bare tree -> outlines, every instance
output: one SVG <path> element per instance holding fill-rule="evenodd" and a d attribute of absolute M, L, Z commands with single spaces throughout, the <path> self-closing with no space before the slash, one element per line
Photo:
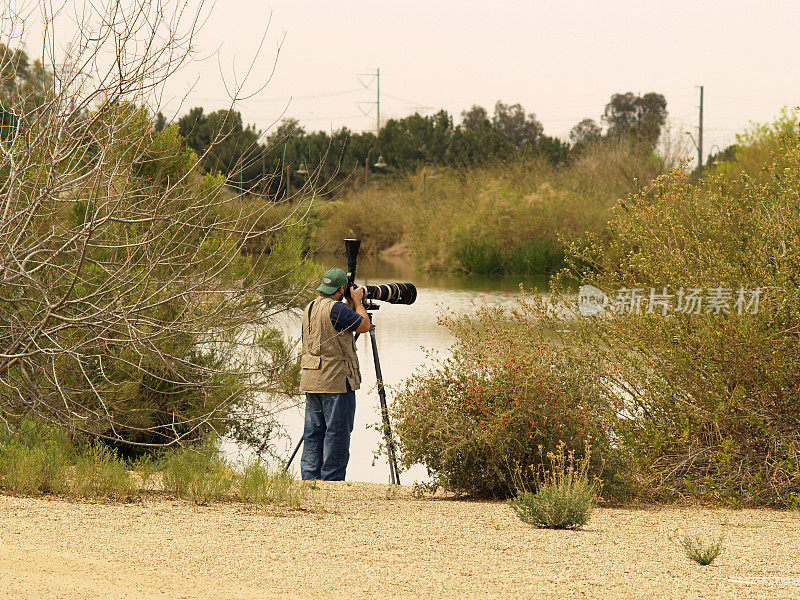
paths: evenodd
<path fill-rule="evenodd" d="M 287 207 L 232 195 L 220 176 L 202 173 L 201 158 L 182 147 L 176 125 L 156 132 L 151 115 L 164 82 L 190 60 L 201 13 L 187 14 L 185 2 L 141 0 L 110 0 L 85 6 L 65 58 L 57 56 L 53 32 L 56 17 L 43 2 L 38 18 L 43 30 L 41 66 L 51 74 L 44 89 L 29 89 L 17 78 L 4 78 L 0 107 L 4 116 L 0 147 L 0 417 L 9 427 L 31 413 L 75 431 L 144 447 L 183 443 L 214 429 L 225 429 L 243 407 L 252 409 L 255 393 L 291 381 L 292 361 L 281 341 L 266 333 L 274 315 L 297 301 L 304 288 L 303 257 L 298 233 L 309 204 L 297 202 Z M 22 44 L 31 16 L 18 7 L 5 6 L 0 73 L 13 72 L 20 56 L 10 49 Z M 256 259 L 241 250 L 255 234 L 271 238 L 270 255 Z M 235 103 L 240 86 L 230 94 Z"/>

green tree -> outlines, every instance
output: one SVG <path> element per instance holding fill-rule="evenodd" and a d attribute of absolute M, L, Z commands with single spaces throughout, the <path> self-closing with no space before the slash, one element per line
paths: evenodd
<path fill-rule="evenodd" d="M 390 166 L 404 172 L 429 162 L 444 164 L 448 159 L 454 128 L 452 118 L 446 111 L 442 110 L 435 114 L 427 117 L 416 113 L 401 120 L 389 119 L 381 130 L 377 148 L 382 152 Z"/>
<path fill-rule="evenodd" d="M 462 111 L 462 127 L 467 130 L 475 131 L 491 126 L 487 110 L 483 107 L 478 105 L 474 105 L 468 110 Z"/>
<path fill-rule="evenodd" d="M 527 114 L 521 104 L 508 105 L 498 101 L 495 105 L 492 125 L 495 130 L 517 148 L 528 147 L 534 147 L 543 131 L 543 127 L 533 113 Z"/>
<path fill-rule="evenodd" d="M 458 167 L 479 165 L 494 161 L 502 160 L 512 155 L 516 151 L 508 140 L 492 128 L 490 123 L 487 119 L 479 129 L 469 129 L 458 126 L 454 132 L 451 147 L 449 164 Z"/>
<path fill-rule="evenodd" d="M 667 116 L 667 102 L 663 95 L 653 92 L 647 93 L 642 96 L 630 92 L 613 94 L 606 107 L 602 118 L 608 127 L 607 135 L 611 138 L 631 137 L 646 144 L 651 148 L 655 146 Z"/>
<path fill-rule="evenodd" d="M 219 110 L 206 115 L 201 106 L 190 110 L 188 114 L 178 120 L 179 131 L 187 146 L 192 149 L 200 156 L 204 166 L 209 172 L 218 171 L 227 176 L 230 184 L 242 189 L 249 189 L 257 184 L 261 177 L 261 148 L 258 144 L 259 133 L 251 126 L 244 127 L 240 112 L 232 110 Z"/>
<path fill-rule="evenodd" d="M 31 114 L 43 107 L 46 102 L 54 97 L 54 77 L 44 66 L 40 60 L 31 61 L 23 49 L 12 49 L 0 43 L 0 139 L 8 137 L 16 123 L 30 121 Z"/>
<path fill-rule="evenodd" d="M 536 147 L 536 153 L 545 158 L 550 162 L 554 164 L 562 164 L 567 162 L 570 157 L 570 148 L 569 144 L 563 141 L 558 138 L 545 135 L 540 135 Z"/>
<path fill-rule="evenodd" d="M 587 118 L 582 120 L 571 129 L 569 136 L 570 140 L 574 145 L 592 143 L 598 141 L 602 136 L 602 130 L 595 120 L 590 118 Z"/>

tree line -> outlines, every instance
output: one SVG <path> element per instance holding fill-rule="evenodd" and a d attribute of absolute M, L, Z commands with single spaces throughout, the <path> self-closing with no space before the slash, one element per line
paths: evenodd
<path fill-rule="evenodd" d="M 383 175 L 402 174 L 425 166 L 468 167 L 524 156 L 539 156 L 555 164 L 567 163 L 582 153 L 587 146 L 610 139 L 631 138 L 647 153 L 654 148 L 667 117 L 667 104 L 663 95 L 653 92 L 640 95 L 627 92 L 614 94 L 607 103 L 600 123 L 591 118 L 583 119 L 571 130 L 569 142 L 545 134 L 542 123 L 520 104 L 496 103 L 492 114 L 484 107 L 475 105 L 461 113 L 461 123 L 456 124 L 453 115 L 442 109 L 431 115 L 414 114 L 400 119 L 388 119 L 377 136 L 372 132 L 354 132 L 345 127 L 333 132 L 307 132 L 296 119 L 286 118 L 274 131 L 263 137 L 254 125 L 245 125 L 240 111 L 226 109 L 206 113 L 202 107 L 193 108 L 176 122 L 184 143 L 198 154 L 207 169 L 222 172 L 234 188 L 278 199 L 286 197 L 312 179 L 321 193 L 330 195 L 345 181 L 363 181 L 366 169 Z M 155 127 L 164 128 L 168 124 L 160 113 Z M 374 166 L 380 156 L 383 160 L 381 168 Z"/>

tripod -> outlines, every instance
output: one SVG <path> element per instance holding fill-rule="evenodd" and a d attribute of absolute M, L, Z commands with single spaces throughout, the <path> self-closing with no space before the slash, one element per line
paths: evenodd
<path fill-rule="evenodd" d="M 375 369 L 378 391 L 382 415 L 384 440 L 386 444 L 390 471 L 390 483 L 396 485 L 400 484 L 395 452 L 394 441 L 392 435 L 388 411 L 388 408 L 378 352 L 375 326 L 374 322 L 373 313 L 368 313 L 370 318 L 370 337 Z"/>
<path fill-rule="evenodd" d="M 380 363 L 378 351 L 373 312 L 368 312 L 371 324 L 369 329 L 373 357 L 382 417 L 382 431 L 386 445 L 389 463 L 390 475 L 390 484 L 400 485 L 399 472 L 397 467 L 394 443 L 392 436 L 385 390 Z M 290 457 L 284 467 L 284 471 L 288 470 L 299 449 L 303 442 L 302 435 Z M 379 307 L 373 305 L 368 307 L 375 310 Z M 358 334 L 355 335 L 357 340 Z"/>

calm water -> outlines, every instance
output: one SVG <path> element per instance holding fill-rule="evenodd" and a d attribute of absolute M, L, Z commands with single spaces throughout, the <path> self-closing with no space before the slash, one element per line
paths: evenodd
<path fill-rule="evenodd" d="M 393 400 L 393 388 L 426 362 L 426 350 L 447 352 L 453 340 L 448 331 L 437 324 L 437 315 L 445 311 L 468 313 L 481 305 L 512 305 L 519 296 L 519 286 L 522 282 L 526 288 L 546 289 L 546 282 L 543 278 L 519 277 L 492 277 L 433 275 L 416 272 L 412 266 L 402 260 L 392 261 L 364 257 L 359 261 L 357 279 L 358 284 L 377 284 L 391 282 L 413 282 L 419 291 L 417 301 L 412 305 L 394 305 L 382 303 L 380 309 L 373 314 L 381 366 L 389 402 Z M 379 446 L 379 433 L 369 425 L 380 423 L 380 413 L 375 374 L 369 335 L 361 335 L 357 342 L 362 375 L 362 387 L 356 394 L 357 410 L 351 444 L 351 456 L 347 476 L 350 481 L 389 482 L 389 470 L 385 456 L 373 457 Z M 277 447 L 287 458 L 302 434 L 303 412 L 301 407 L 290 407 L 281 412 L 279 418 L 292 440 L 279 440 Z M 424 467 L 417 465 L 401 475 L 401 482 L 407 484 L 428 479 Z M 346 260 L 324 256 L 320 261 L 326 268 L 338 266 L 346 270 Z M 299 316 L 295 322 L 286 324 L 287 334 L 299 337 Z M 226 447 L 231 458 L 241 457 L 241 453 L 231 447 Z M 299 473 L 299 453 L 291 466 Z"/>

